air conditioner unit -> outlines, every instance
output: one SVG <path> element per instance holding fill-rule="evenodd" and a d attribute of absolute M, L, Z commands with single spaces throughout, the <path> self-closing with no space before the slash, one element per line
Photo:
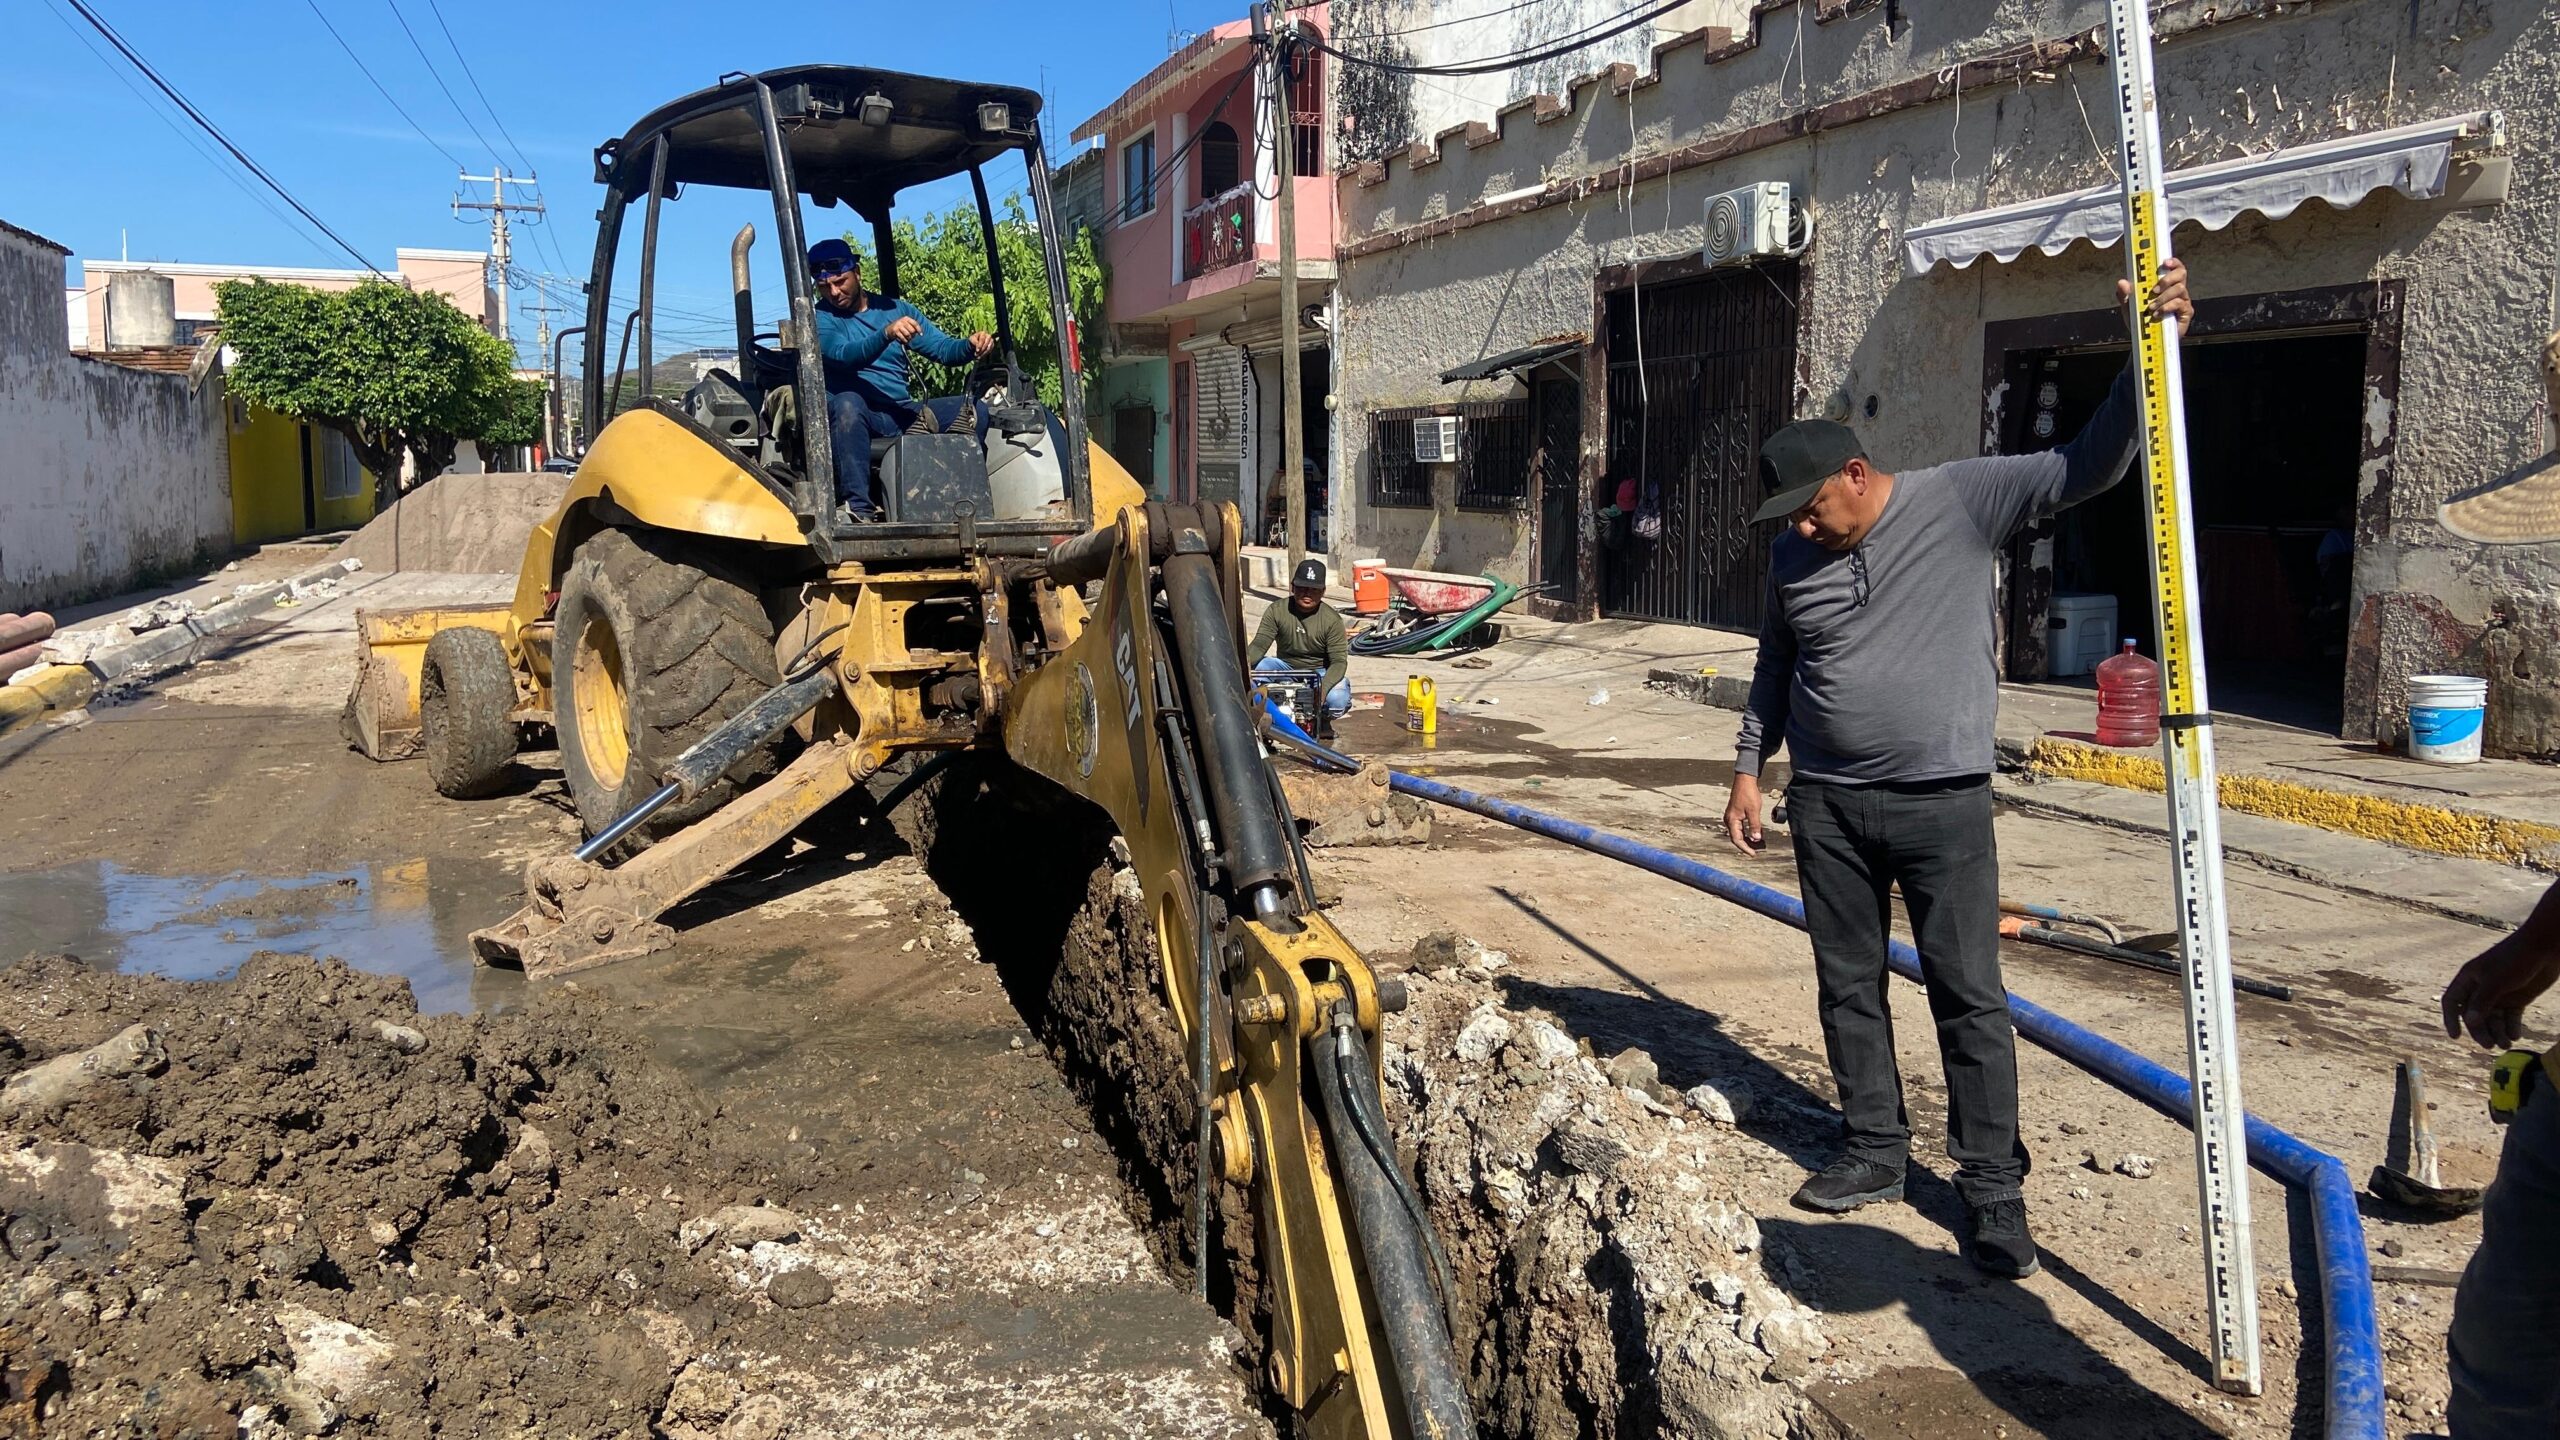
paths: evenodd
<path fill-rule="evenodd" d="M 1781 182 L 1762 182 L 1709 197 L 1705 204 L 1703 259 L 1709 266 L 1720 266 L 1764 256 L 1790 256 L 1802 252 L 1810 230 L 1793 201 L 1789 184 Z"/>
<path fill-rule="evenodd" d="M 1456 463 L 1459 459 L 1459 418 L 1454 416 L 1419 417 L 1413 421 L 1413 454 L 1416 461 L 1422 463 Z"/>

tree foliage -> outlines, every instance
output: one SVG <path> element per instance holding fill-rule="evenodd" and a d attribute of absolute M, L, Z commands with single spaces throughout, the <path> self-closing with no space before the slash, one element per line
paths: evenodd
<path fill-rule="evenodd" d="M 971 203 L 916 219 L 898 218 L 893 229 L 901 294 L 935 324 L 951 334 L 997 333 L 995 305 L 978 213 Z M 1017 351 L 1043 402 L 1055 408 L 1062 398 L 1059 338 L 1052 322 L 1049 287 L 1039 230 L 1018 196 L 1005 198 L 996 216 L 997 243 Z M 1088 344 L 1100 322 L 1106 278 L 1091 232 L 1079 228 L 1063 247 L 1072 316 Z M 944 367 L 911 354 L 911 378 L 917 395 L 954 395 L 963 389 L 967 367 Z M 877 283 L 879 273 L 867 239 L 848 233 L 844 238 L 863 254 L 866 283 Z"/>
<path fill-rule="evenodd" d="M 517 446 L 537 444 L 542 441 L 548 392 L 543 382 L 510 376 L 501 400 L 500 413 L 476 439 L 490 445 Z"/>
<path fill-rule="evenodd" d="M 433 476 L 449 466 L 460 440 L 522 443 L 539 435 L 540 387 L 515 379 L 509 348 L 443 297 L 371 280 L 346 291 L 322 291 L 295 284 L 253 280 L 222 282 L 215 287 L 221 339 L 236 355 L 226 380 L 232 393 L 290 417 L 326 426 L 346 436 L 361 462 L 373 472 L 384 504 L 396 493 L 403 455 L 414 459 L 419 476 Z"/>

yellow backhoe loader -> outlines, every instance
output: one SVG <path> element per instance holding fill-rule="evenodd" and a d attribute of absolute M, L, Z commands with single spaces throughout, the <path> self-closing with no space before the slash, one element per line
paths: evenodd
<path fill-rule="evenodd" d="M 349 730 L 377 759 L 421 752 L 445 795 L 484 794 L 512 761 L 524 728 L 547 725 L 589 840 L 574 854 L 534 862 L 522 911 L 473 936 L 482 959 L 550 975 L 656 948 L 670 938 L 660 916 L 893 763 L 934 752 L 977 751 L 1097 808 L 1124 843 L 1153 932 L 1152 983 L 1184 1044 L 1186 1076 L 1161 1077 L 1195 1097 L 1191 1249 L 1205 1278 L 1210 1213 L 1250 1212 L 1257 1301 L 1247 1316 L 1274 1391 L 1313 1436 L 1472 1436 L 1468 1396 L 1448 1335 L 1446 1269 L 1387 1132 L 1375 1060 L 1381 1013 L 1402 1003 L 1315 907 L 1305 852 L 1261 740 L 1241 658 L 1239 529 L 1233 506 L 1156 504 L 1085 435 L 1065 277 L 1032 91 L 846 67 L 810 66 L 738 76 L 657 109 L 596 153 L 604 202 L 585 319 L 583 415 L 600 424 L 557 511 L 533 531 L 510 606 L 368 615 Z M 871 222 L 878 293 L 898 293 L 891 206 L 900 191 L 965 174 L 973 185 L 993 279 L 998 344 L 968 379 L 987 421 L 975 432 L 876 440 L 867 461 L 887 519 L 863 524 L 840 509 L 802 211 L 845 205 Z M 662 220 L 678 195 L 769 203 L 785 316 L 771 335 L 757 332 L 751 225 L 730 246 L 737 363 L 660 394 L 656 329 Z M 1066 337 L 1062 402 L 1043 407 L 1019 364 L 985 171 L 1007 158 L 1023 163 L 1049 279 L 1048 333 Z"/>

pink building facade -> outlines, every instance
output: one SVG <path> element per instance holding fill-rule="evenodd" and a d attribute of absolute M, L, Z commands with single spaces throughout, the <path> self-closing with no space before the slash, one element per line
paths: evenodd
<path fill-rule="evenodd" d="M 222 281 L 256 279 L 306 285 L 321 290 L 346 290 L 372 277 L 372 272 L 351 268 L 299 267 L 85 259 L 80 262 L 83 280 L 66 294 L 67 317 L 72 349 L 107 349 L 118 343 L 109 323 L 108 284 L 114 274 L 146 272 L 168 277 L 173 286 L 177 332 L 173 343 L 193 343 L 197 328 L 209 328 L 215 317 L 214 286 Z M 502 298 L 488 285 L 488 256 L 478 250 L 398 248 L 390 275 L 415 290 L 441 294 L 482 326 L 494 329 Z"/>
<path fill-rule="evenodd" d="M 1269 80 L 1257 61 L 1249 20 L 1236 19 L 1198 36 L 1072 133 L 1101 152 L 1104 201 L 1098 242 L 1111 272 L 1105 314 L 1110 332 L 1090 384 L 1098 437 L 1157 493 L 1183 499 L 1235 500 L 1254 539 L 1265 539 L 1281 452 L 1284 365 L 1300 366 L 1305 450 L 1312 467 L 1310 511 L 1320 510 L 1321 478 L 1333 472 L 1328 410 L 1332 356 L 1328 341 L 1334 275 L 1335 197 L 1324 57 L 1306 49 L 1288 87 L 1301 331 L 1299 355 L 1280 355 L 1280 252 L 1277 229 L 1278 166 Z M 1327 5 L 1294 9 L 1293 22 L 1318 36 L 1329 31 Z"/>

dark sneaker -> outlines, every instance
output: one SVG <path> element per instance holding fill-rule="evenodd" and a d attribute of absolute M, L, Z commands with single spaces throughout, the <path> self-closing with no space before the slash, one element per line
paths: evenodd
<path fill-rule="evenodd" d="M 1905 1188 L 1904 1167 L 1888 1166 L 1852 1155 L 1843 1155 L 1805 1182 L 1793 1196 L 1794 1203 L 1810 1209 L 1831 1213 L 1847 1212 L 1868 1204 L 1903 1199 Z"/>
<path fill-rule="evenodd" d="M 834 525 L 839 531 L 857 526 L 880 523 L 883 517 L 877 508 L 859 509 L 847 502 L 839 502 L 834 513 Z"/>
<path fill-rule="evenodd" d="M 2036 1247 L 2028 1231 L 2023 1200 L 2013 1198 L 1968 1208 L 1970 1232 L 1964 1247 L 1967 1258 L 1981 1271 L 2001 1278 L 2020 1279 L 2036 1274 L 2040 1266 Z"/>

